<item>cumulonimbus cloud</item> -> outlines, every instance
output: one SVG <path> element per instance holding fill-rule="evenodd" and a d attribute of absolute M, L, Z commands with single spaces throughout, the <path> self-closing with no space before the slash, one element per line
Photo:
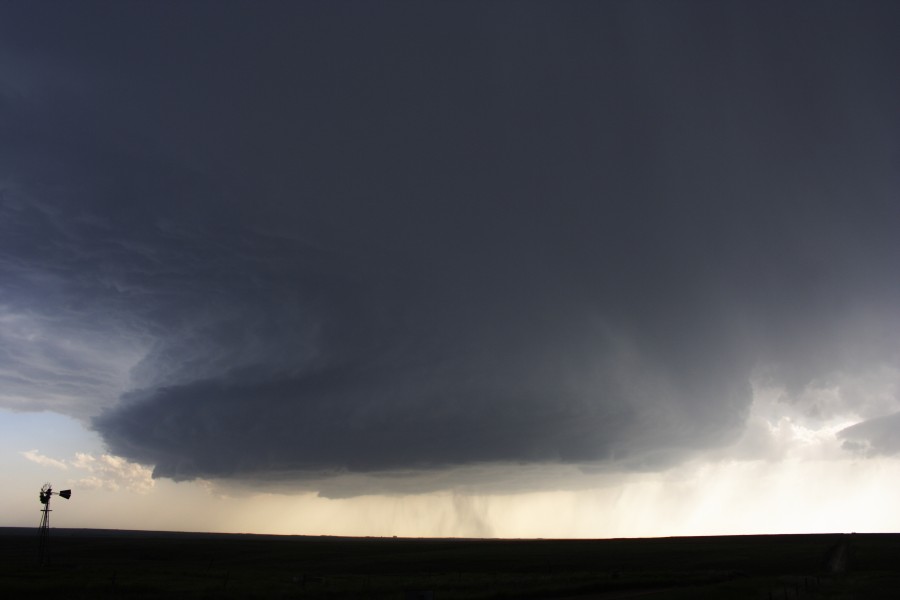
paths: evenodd
<path fill-rule="evenodd" d="M 518 29 L 490 6 L 474 30 L 465 8 L 433 7 L 443 18 L 401 28 L 393 7 L 376 10 L 372 21 L 323 10 L 311 17 L 303 7 L 284 8 L 280 19 L 225 10 L 221 27 L 242 32 L 239 45 L 174 33 L 151 63 L 143 49 L 172 15 L 122 13 L 118 26 L 91 38 L 92 51 L 70 35 L 39 38 L 46 54 L 67 56 L 69 80 L 42 74 L 33 39 L 13 32 L 3 42 L 35 70 L 31 79 L 0 90 L 3 170 L 0 174 L 0 318 L 13 325 L 0 331 L 3 405 L 66 412 L 90 421 L 116 455 L 155 467 L 156 476 L 316 480 L 326 475 L 473 469 L 486 464 L 613 464 L 626 469 L 650 468 L 732 442 L 741 433 L 752 401 L 750 379 L 762 370 L 793 399 L 812 383 L 890 363 L 900 354 L 896 171 L 890 159 L 900 137 L 894 64 L 896 9 L 869 6 L 846 20 L 808 14 L 822 28 L 780 29 L 780 19 L 740 18 L 742 7 L 716 7 L 728 35 L 704 16 L 668 8 L 659 22 L 624 4 L 589 8 L 533 6 Z M 549 45 L 536 47 L 530 27 L 545 31 Z M 97 58 L 112 52 L 125 58 L 115 65 Z M 202 54 L 230 68 L 210 71 Z M 867 401 L 847 395 L 840 402 L 861 406 Z M 170 88 L 178 104 L 159 96 Z"/>

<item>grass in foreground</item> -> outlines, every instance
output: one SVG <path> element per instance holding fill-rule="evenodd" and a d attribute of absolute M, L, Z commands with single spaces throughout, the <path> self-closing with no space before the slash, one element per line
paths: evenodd
<path fill-rule="evenodd" d="M 0 530 L 0 591 L 4 597 L 31 597 L 37 594 L 65 594 L 67 598 L 365 598 L 403 599 L 412 591 L 431 591 L 435 599 L 542 598 L 605 598 L 646 597 L 655 599 L 704 598 L 894 598 L 900 582 L 900 571 L 894 558 L 900 555 L 900 535 L 807 535 L 597 540 L 439 540 L 190 534 L 53 530 L 50 567 L 37 567 L 37 530 Z M 840 544 L 845 544 L 848 572 L 831 574 L 827 561 Z"/>

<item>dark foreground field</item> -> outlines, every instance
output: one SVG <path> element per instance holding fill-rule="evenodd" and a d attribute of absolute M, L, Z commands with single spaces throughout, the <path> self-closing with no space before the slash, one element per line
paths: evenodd
<path fill-rule="evenodd" d="M 88 598 L 432 598 L 440 600 L 460 598 L 647 598 L 651 600 L 701 598 L 803 599 L 824 598 L 900 598 L 900 535 L 805 535 L 599 540 L 444 540 L 232 535 L 52 529 L 50 566 L 38 568 L 36 529 L 0 529 L 0 597 Z"/>

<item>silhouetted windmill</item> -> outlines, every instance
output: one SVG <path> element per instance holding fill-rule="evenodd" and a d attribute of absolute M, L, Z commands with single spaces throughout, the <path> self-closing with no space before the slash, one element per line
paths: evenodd
<path fill-rule="evenodd" d="M 42 487 L 39 496 L 39 500 L 44 506 L 40 523 L 39 534 L 39 564 L 43 566 L 48 563 L 49 529 L 49 513 L 51 510 L 49 507 L 51 496 L 55 494 L 68 500 L 71 496 L 71 490 L 63 490 L 57 493 L 52 491 L 52 487 L 50 483 L 45 483 Z"/>

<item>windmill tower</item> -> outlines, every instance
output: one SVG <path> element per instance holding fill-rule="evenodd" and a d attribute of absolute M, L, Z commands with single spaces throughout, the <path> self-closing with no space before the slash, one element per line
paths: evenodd
<path fill-rule="evenodd" d="M 49 531 L 49 512 L 51 512 L 49 506 L 52 495 L 57 495 L 68 500 L 71 496 L 71 490 L 63 490 L 57 493 L 52 491 L 52 487 L 50 483 L 45 483 L 42 487 L 39 494 L 39 501 L 45 506 L 41 511 L 42 515 L 39 528 L 39 563 L 42 567 L 48 563 Z"/>

